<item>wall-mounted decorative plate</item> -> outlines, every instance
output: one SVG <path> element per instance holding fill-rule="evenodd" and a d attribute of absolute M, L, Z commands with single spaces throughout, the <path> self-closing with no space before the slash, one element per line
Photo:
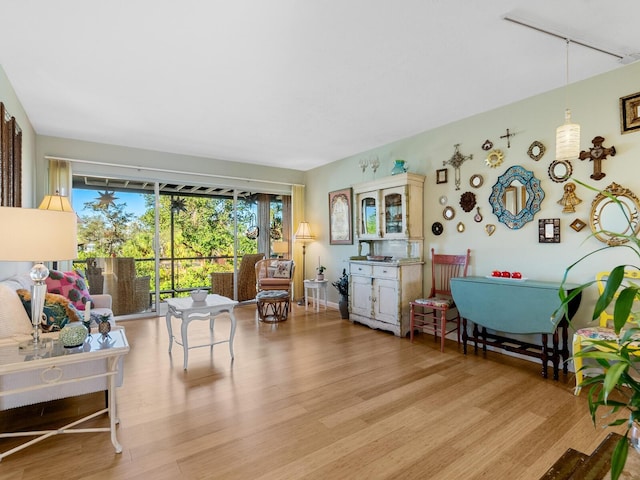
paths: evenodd
<path fill-rule="evenodd" d="M 438 222 L 434 222 L 432 225 L 432 231 L 434 235 L 441 235 L 443 232 L 443 227 L 442 223 Z"/>
<path fill-rule="evenodd" d="M 474 216 L 474 221 L 478 223 L 482 221 L 483 219 L 483 217 L 480 212 L 479 207 L 476 207 L 477 212 L 476 213 Z"/>
<path fill-rule="evenodd" d="M 493 143 L 489 140 L 488 139 L 482 144 L 481 148 L 485 151 L 488 151 L 492 149 L 493 147 Z"/>
<path fill-rule="evenodd" d="M 460 204 L 461 208 L 466 212 L 472 211 L 476 204 L 476 199 L 475 195 L 471 192 L 466 192 L 461 195 Z"/>
<path fill-rule="evenodd" d="M 489 167 L 494 168 L 495 168 L 502 164 L 504 156 L 501 150 L 497 149 L 491 151 L 488 155 L 486 159 L 486 163 Z"/>
<path fill-rule="evenodd" d="M 546 147 L 540 142 L 536 140 L 530 146 L 527 152 L 528 156 L 535 161 L 539 161 L 542 157 L 546 151 Z"/>
<path fill-rule="evenodd" d="M 439 203 L 442 205 L 446 205 L 448 200 L 446 196 L 442 195 L 439 199 Z"/>

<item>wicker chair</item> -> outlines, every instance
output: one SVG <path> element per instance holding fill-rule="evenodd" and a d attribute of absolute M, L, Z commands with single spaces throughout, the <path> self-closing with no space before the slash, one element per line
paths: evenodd
<path fill-rule="evenodd" d="M 258 261 L 255 266 L 256 288 L 258 292 L 265 290 L 284 290 L 289 291 L 289 299 L 291 303 L 293 296 L 293 280 L 295 268 L 294 262 L 290 260 L 285 260 L 274 258 Z"/>
<path fill-rule="evenodd" d="M 247 301 L 256 298 L 256 287 L 255 264 L 264 258 L 264 254 L 258 253 L 256 254 L 245 254 L 242 259 L 238 271 L 238 296 L 237 301 Z M 233 272 L 213 272 L 211 275 L 211 292 L 233 299 Z"/>

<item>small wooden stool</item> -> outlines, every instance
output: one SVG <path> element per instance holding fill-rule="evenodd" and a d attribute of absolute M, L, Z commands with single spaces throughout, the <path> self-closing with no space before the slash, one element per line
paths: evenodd
<path fill-rule="evenodd" d="M 265 290 L 258 293 L 256 297 L 258 314 L 260 321 L 267 323 L 275 323 L 287 320 L 290 300 L 289 299 L 289 292 L 284 290 Z"/>

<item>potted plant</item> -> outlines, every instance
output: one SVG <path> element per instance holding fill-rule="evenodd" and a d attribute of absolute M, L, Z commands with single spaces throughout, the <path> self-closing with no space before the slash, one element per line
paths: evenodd
<path fill-rule="evenodd" d="M 574 352 L 573 356 L 592 360 L 602 367 L 602 373 L 585 378 L 579 387 L 589 387 L 588 394 L 589 411 L 595 426 L 598 420 L 597 412 L 601 409 L 608 410 L 605 426 L 627 426 L 624 435 L 614 449 L 611 460 L 611 480 L 617 480 L 622 472 L 627 458 L 630 441 L 639 453 L 640 419 L 640 311 L 634 311 L 634 302 L 640 302 L 640 284 L 624 281 L 625 271 L 640 271 L 640 265 L 625 264 L 616 266 L 611 269 L 603 291 L 599 295 L 593 308 L 592 319 L 596 320 L 604 310 L 613 308 L 613 329 L 618 337 L 618 341 L 589 340 L 588 345 L 578 352 Z M 635 235 L 633 226 L 625 208 L 615 196 L 605 191 L 600 191 L 576 180 L 577 183 L 607 196 L 619 206 L 627 221 L 631 234 L 618 234 L 614 232 L 594 232 L 594 235 L 605 233 L 612 238 L 608 246 L 600 248 L 583 256 L 566 269 L 559 293 L 565 312 L 570 301 L 596 281 L 586 282 L 566 295 L 563 286 L 571 269 L 592 257 L 614 248 L 626 248 L 640 260 L 640 239 Z"/>
<path fill-rule="evenodd" d="M 326 269 L 326 267 L 321 265 L 319 265 L 316 269 L 317 274 L 316 275 L 316 280 L 320 280 L 318 281 L 324 280 L 324 272 Z"/>
<path fill-rule="evenodd" d="M 338 290 L 340 297 L 338 304 L 342 319 L 349 319 L 348 300 L 349 277 L 346 273 L 346 269 L 343 269 L 342 276 L 336 281 L 331 284 Z"/>

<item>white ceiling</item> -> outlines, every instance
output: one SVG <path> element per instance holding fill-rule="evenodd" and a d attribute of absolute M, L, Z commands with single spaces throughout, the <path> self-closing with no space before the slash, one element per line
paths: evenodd
<path fill-rule="evenodd" d="M 564 85 L 566 81 L 566 48 L 563 40 L 502 20 L 506 13 L 623 55 L 640 52 L 640 0 L 557 0 L 155 0 L 0 0 L 1 32 L 0 61 L 38 134 L 305 170 Z M 571 44 L 569 76 L 573 82 L 622 66 L 616 58 Z"/>

